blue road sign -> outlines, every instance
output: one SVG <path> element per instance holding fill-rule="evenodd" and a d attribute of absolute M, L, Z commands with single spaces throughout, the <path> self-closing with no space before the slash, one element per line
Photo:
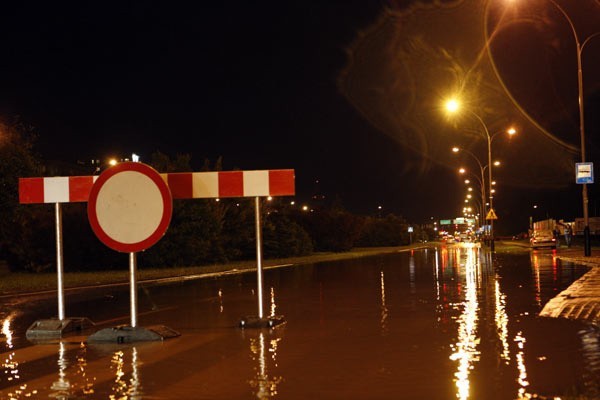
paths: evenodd
<path fill-rule="evenodd" d="M 584 163 L 576 163 L 576 184 L 589 184 L 594 183 L 593 164 L 592 162 L 588 162 Z"/>

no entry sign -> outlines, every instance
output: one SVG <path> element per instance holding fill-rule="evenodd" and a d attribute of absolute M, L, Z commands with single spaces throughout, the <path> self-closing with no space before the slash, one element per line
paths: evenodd
<path fill-rule="evenodd" d="M 151 167 L 142 163 L 127 162 L 118 164 L 102 173 L 93 185 L 90 192 L 87 211 L 90 224 L 97 237 L 107 246 L 117 251 L 130 253 L 142 251 L 154 245 L 165 233 L 169 225 L 172 213 L 172 198 L 169 188 L 158 172 Z"/>

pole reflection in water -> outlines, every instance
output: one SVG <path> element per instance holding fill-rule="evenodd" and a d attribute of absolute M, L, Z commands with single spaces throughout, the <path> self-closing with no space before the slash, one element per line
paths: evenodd
<path fill-rule="evenodd" d="M 539 258 L 537 254 L 533 254 L 532 257 L 532 264 L 534 269 L 535 293 L 536 304 L 540 307 L 542 306 L 541 301 L 541 288 L 540 269 Z"/>
<path fill-rule="evenodd" d="M 508 316 L 506 312 L 506 295 L 501 292 L 498 275 L 496 273 L 494 282 L 495 292 L 495 317 L 496 329 L 502 348 L 500 355 L 501 360 L 506 364 L 508 364 L 510 360 L 510 354 L 508 338 Z"/>
<path fill-rule="evenodd" d="M 223 297 L 223 293 L 222 289 L 220 289 L 218 290 L 219 306 L 219 312 L 222 313 L 224 312 Z"/>
<path fill-rule="evenodd" d="M 388 310 L 386 305 L 385 290 L 385 279 L 384 272 L 380 270 L 381 293 L 381 332 L 382 336 L 388 335 L 387 334 L 388 329 L 387 326 Z"/>
<path fill-rule="evenodd" d="M 69 364 L 65 356 L 66 349 L 65 348 L 65 343 L 61 342 L 59 343 L 58 362 L 57 360 L 58 368 L 58 380 L 52 383 L 51 390 L 55 392 L 50 396 L 58 398 L 68 398 L 71 394 L 71 385 L 69 381 L 66 377 L 66 370 Z"/>
<path fill-rule="evenodd" d="M 125 369 L 126 365 L 125 360 L 125 352 L 122 350 L 116 351 L 113 355 L 111 361 L 111 369 L 114 369 L 115 373 L 115 378 L 111 388 L 112 393 L 109 395 L 109 399 L 141 399 L 142 396 L 139 371 L 138 370 L 138 365 L 137 348 L 134 346 L 127 350 L 131 351 L 131 377 L 127 381 Z"/>
<path fill-rule="evenodd" d="M 277 389 L 282 380 L 281 376 L 268 375 L 268 363 L 271 363 L 273 369 L 277 369 L 277 351 L 279 343 L 281 339 L 280 337 L 270 339 L 267 345 L 266 332 L 260 331 L 257 338 L 250 338 L 250 348 L 253 360 L 259 364 L 255 369 L 255 376 L 249 382 L 250 385 L 256 398 L 261 399 L 267 399 L 274 398 L 278 394 Z M 267 354 L 271 355 L 268 358 Z"/>
<path fill-rule="evenodd" d="M 409 260 L 409 269 L 410 293 L 412 294 L 416 293 L 416 282 L 415 261 L 414 252 L 411 251 L 410 257 Z"/>
<path fill-rule="evenodd" d="M 436 299 L 439 303 L 440 299 L 440 286 L 439 269 L 440 265 L 439 260 L 440 255 L 437 246 L 435 250 L 434 263 L 434 280 L 436 295 Z"/>
<path fill-rule="evenodd" d="M 460 399 L 466 399 L 469 397 L 470 387 L 469 375 L 473 367 L 473 363 L 479 361 L 479 352 L 477 349 L 480 339 L 477 335 L 478 307 L 477 288 L 477 281 L 479 266 L 478 260 L 475 256 L 475 250 L 471 249 L 467 254 L 465 265 L 465 300 L 463 304 L 463 311 L 458 320 L 459 325 L 457 334 L 458 342 L 452 345 L 453 352 L 450 359 L 458 363 L 455 375 L 455 384 L 458 391 L 456 396 Z"/>
<path fill-rule="evenodd" d="M 527 378 L 527 372 L 525 364 L 524 347 L 526 341 L 524 337 L 522 336 L 522 332 L 518 332 L 514 340 L 517 344 L 518 349 L 516 355 L 517 364 L 518 372 L 518 376 L 517 381 L 519 385 L 518 394 L 518 399 L 523 399 L 533 397 L 527 393 L 526 389 L 529 385 Z"/>
<path fill-rule="evenodd" d="M 270 290 L 270 298 L 271 302 L 270 309 L 270 316 L 273 317 L 275 316 L 276 308 L 275 296 L 274 287 L 271 287 Z"/>

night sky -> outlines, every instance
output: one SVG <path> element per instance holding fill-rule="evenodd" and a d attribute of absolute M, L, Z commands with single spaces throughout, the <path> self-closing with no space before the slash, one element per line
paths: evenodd
<path fill-rule="evenodd" d="M 482 118 L 493 133 L 514 122 L 520 133 L 509 141 L 499 136 L 494 142 L 494 155 L 507 165 L 496 172 L 499 189 L 495 201 L 500 218 L 497 227 L 514 232 L 526 230 L 533 203 L 540 205 L 536 212 L 567 219 L 581 214 L 580 188 L 574 184 L 574 162 L 578 159 L 579 143 L 574 41 L 564 20 L 545 0 L 538 0 L 508 11 L 495 7 L 485 8 L 482 1 L 330 1 L 234 2 L 156 2 L 152 1 L 46 2 L 3 4 L 0 28 L 3 56 L 0 62 L 0 116 L 19 116 L 22 122 L 33 126 L 39 137 L 36 149 L 44 159 L 71 162 L 129 156 L 133 151 L 148 161 L 153 152 L 191 155 L 194 168 L 223 156 L 224 170 L 295 168 L 298 198 L 307 199 L 317 190 L 329 197 L 338 196 L 350 211 L 374 214 L 379 205 L 416 223 L 459 215 L 465 190 L 455 169 L 470 162 L 449 152 L 453 145 L 464 147 L 486 162 L 480 125 L 466 114 L 451 119 L 444 115 L 441 105 L 451 92 L 462 92 L 466 105 Z M 593 38 L 583 51 L 589 161 L 597 154 L 600 106 L 600 38 Z M 600 4 L 595 0 L 579 0 L 575 6 L 562 1 L 583 35 L 591 35 L 600 24 Z M 491 63 L 485 48 L 485 35 L 495 35 L 490 42 Z M 590 186 L 590 215 L 594 215 L 596 200 Z"/>

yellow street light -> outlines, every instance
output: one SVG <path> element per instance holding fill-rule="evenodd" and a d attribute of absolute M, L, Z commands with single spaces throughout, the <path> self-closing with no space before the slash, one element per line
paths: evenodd
<path fill-rule="evenodd" d="M 451 99 L 447 100 L 445 105 L 446 109 L 448 112 L 453 113 L 457 111 L 460 107 L 460 103 L 455 99 Z"/>
<path fill-rule="evenodd" d="M 492 153 L 491 149 L 493 140 L 501 131 L 491 135 L 486 124 L 478 114 L 467 108 L 466 111 L 473 115 L 479 122 L 483 128 L 483 131 L 487 140 L 487 148 L 488 162 L 485 168 L 473 154 L 469 152 L 478 162 L 482 173 L 482 177 L 484 176 L 483 170 L 487 167 L 488 169 L 489 195 L 489 209 L 493 211 L 493 191 L 491 190 L 492 174 L 492 165 L 500 165 L 499 162 L 492 164 Z M 460 108 L 460 102 L 456 99 L 451 99 L 446 101 L 445 108 L 450 113 L 456 113 Z M 494 252 L 494 246 L 493 219 L 490 219 L 490 235 L 491 239 L 490 244 L 490 249 Z M 516 131 L 515 127 L 511 127 L 505 131 L 510 136 L 514 135 Z M 457 152 L 461 149 L 453 148 L 453 152 Z M 485 187 L 484 183 L 482 179 L 482 187 Z"/>
<path fill-rule="evenodd" d="M 569 15 L 555 0 L 548 0 L 562 15 L 568 23 L 574 38 L 576 46 L 577 70 L 578 94 L 579 118 L 580 141 L 581 157 L 581 163 L 586 163 L 586 154 L 584 116 L 583 73 L 582 60 L 582 54 L 585 47 L 594 37 L 600 37 L 600 31 L 593 33 L 581 42 L 580 38 L 574 24 Z M 589 225 L 588 196 L 587 185 L 585 182 L 582 186 L 582 196 L 584 224 L 584 256 L 591 256 L 590 232 Z"/>

